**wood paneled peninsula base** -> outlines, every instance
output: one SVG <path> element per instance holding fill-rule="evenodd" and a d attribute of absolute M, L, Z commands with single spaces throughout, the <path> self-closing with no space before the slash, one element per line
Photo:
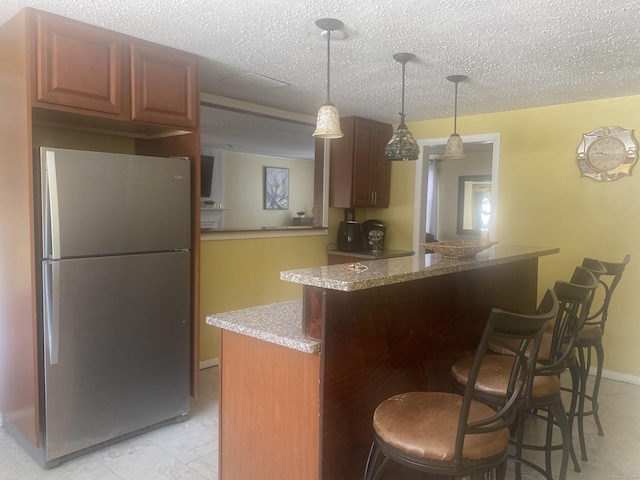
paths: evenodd
<path fill-rule="evenodd" d="M 556 253 L 559 249 L 498 245 L 470 259 L 454 260 L 431 254 L 362 262 L 370 268 L 357 273 L 344 264 L 282 272 L 281 279 L 303 285 L 303 299 L 209 316 L 206 323 L 222 328 L 220 387 L 219 478 L 223 480 L 251 479 L 348 480 L 361 478 L 372 438 L 371 420 L 374 409 L 383 400 L 397 393 L 420 390 L 451 391 L 449 367 L 458 358 L 472 354 L 478 342 L 491 307 L 497 307 L 523 313 L 534 312 L 537 300 L 538 257 Z"/>

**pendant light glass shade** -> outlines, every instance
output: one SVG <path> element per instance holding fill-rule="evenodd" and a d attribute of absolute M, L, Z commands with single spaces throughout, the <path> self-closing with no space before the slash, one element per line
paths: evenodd
<path fill-rule="evenodd" d="M 446 78 L 455 84 L 455 93 L 454 116 L 454 132 L 448 139 L 443 156 L 443 158 L 447 158 L 451 159 L 456 158 L 463 158 L 465 157 L 462 139 L 457 133 L 457 95 L 458 83 L 467 79 L 467 77 L 463 75 L 453 75 Z"/>
<path fill-rule="evenodd" d="M 419 156 L 419 146 L 405 124 L 401 123 L 397 128 L 385 149 L 385 159 L 393 161 L 401 161 L 417 160 Z"/>
<path fill-rule="evenodd" d="M 344 135 L 341 130 L 339 113 L 336 107 L 332 104 L 325 104 L 320 109 L 317 116 L 317 121 L 316 128 L 313 134 L 314 137 L 334 139 L 332 138 L 340 138 Z"/>
<path fill-rule="evenodd" d="M 453 133 L 449 138 L 447 142 L 443 156 L 445 158 L 463 158 L 465 157 L 462 139 L 457 133 Z"/>
<path fill-rule="evenodd" d="M 400 161 L 417 160 L 419 156 L 420 148 L 407 127 L 404 122 L 405 72 L 405 63 L 415 57 L 410 53 L 399 53 L 394 55 L 394 59 L 402 64 L 402 93 L 401 114 L 400 112 L 401 121 L 385 149 L 385 159 L 393 161 Z"/>
<path fill-rule="evenodd" d="M 345 26 L 340 20 L 328 18 L 320 19 L 315 22 L 317 26 L 326 32 L 327 42 L 327 99 L 324 105 L 320 109 L 317 116 L 317 121 L 316 128 L 312 135 L 317 138 L 324 138 L 332 139 L 344 137 L 344 135 L 341 129 L 339 114 L 337 109 L 330 101 L 330 41 L 332 32 Z"/>

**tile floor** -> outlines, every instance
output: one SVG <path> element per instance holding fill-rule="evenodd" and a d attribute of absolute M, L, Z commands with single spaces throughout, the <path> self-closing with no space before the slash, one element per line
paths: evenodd
<path fill-rule="evenodd" d="M 211 367 L 200 371 L 201 393 L 199 400 L 192 400 L 190 417 L 187 421 L 166 426 L 108 447 L 68 461 L 50 470 L 42 470 L 4 430 L 0 429 L 0 480 L 170 480 L 218 480 L 218 367 Z"/>
<path fill-rule="evenodd" d="M 0 428 L 0 480 L 32 480 L 36 479 L 71 480 L 159 480 L 167 479 L 182 480 L 217 480 L 218 367 L 201 370 L 201 399 L 192 402 L 192 415 L 188 421 L 168 426 L 69 461 L 51 470 L 42 470 L 31 459 L 4 431 Z M 598 437 L 592 419 L 586 419 L 588 443 L 589 462 L 581 462 L 582 473 L 576 473 L 569 467 L 567 480 L 640 480 L 640 386 L 608 380 L 604 380 L 601 389 L 601 418 L 605 432 L 605 437 Z M 542 477 L 529 470 L 523 468 L 523 480 L 534 480 Z M 513 478 L 513 467 L 510 463 L 507 478 Z M 559 451 L 554 458 L 555 465 L 559 462 Z"/>
<path fill-rule="evenodd" d="M 611 380 L 603 379 L 601 384 L 599 397 L 600 411 L 600 419 L 605 433 L 603 437 L 598 436 L 596 427 L 592 417 L 585 418 L 585 432 L 588 462 L 581 461 L 577 430 L 575 424 L 573 439 L 581 470 L 580 474 L 574 471 L 570 460 L 566 480 L 640 480 L 640 386 Z M 542 452 L 531 452 L 526 452 L 525 457 L 534 460 L 536 464 L 544 466 L 544 458 Z M 530 469 L 522 468 L 522 480 L 535 480 L 544 478 Z M 554 479 L 558 476 L 561 452 L 554 452 L 553 463 Z M 535 424 L 538 420 L 533 419 L 532 430 L 539 439 L 545 427 L 544 422 L 540 422 L 538 430 Z M 563 385 L 570 386 L 570 377 L 566 373 L 562 378 Z M 513 465 L 510 461 L 507 478 L 513 478 Z M 568 406 L 568 394 L 564 397 Z M 593 377 L 589 377 L 589 382 L 593 382 Z"/>

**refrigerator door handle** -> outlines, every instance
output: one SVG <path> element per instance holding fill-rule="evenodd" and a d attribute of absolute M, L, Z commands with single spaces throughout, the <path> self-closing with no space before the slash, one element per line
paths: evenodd
<path fill-rule="evenodd" d="M 45 214 L 48 220 L 46 232 L 48 232 L 48 253 L 52 258 L 59 259 L 61 255 L 60 242 L 60 230 L 59 207 L 57 178 L 55 152 L 51 151 L 46 151 L 46 179 L 47 185 L 46 192 L 48 196 L 46 204 L 47 209 Z"/>
<path fill-rule="evenodd" d="M 44 331 L 49 363 L 51 365 L 58 364 L 59 356 L 59 329 L 60 313 L 59 268 L 52 262 L 43 262 L 44 290 L 44 303 L 43 307 L 44 321 Z"/>

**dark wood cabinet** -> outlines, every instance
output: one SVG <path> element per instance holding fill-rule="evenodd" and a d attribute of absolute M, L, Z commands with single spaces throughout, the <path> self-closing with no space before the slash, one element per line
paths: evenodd
<path fill-rule="evenodd" d="M 117 34 L 56 17 L 36 13 L 36 35 L 37 81 L 36 101 L 105 113 L 120 117 L 129 117 L 123 102 L 122 67 L 123 63 L 121 38 Z"/>
<path fill-rule="evenodd" d="M 391 163 L 384 158 L 384 150 L 392 135 L 392 125 L 357 117 L 346 117 L 341 120 L 341 126 L 344 133 L 344 138 L 331 141 L 330 196 L 330 206 L 342 208 L 371 207 L 389 207 Z"/>
<path fill-rule="evenodd" d="M 34 106 L 126 121 L 142 122 L 171 129 L 180 129 L 192 131 L 196 128 L 199 97 L 197 81 L 197 60 L 195 56 L 166 47 L 131 38 L 109 31 L 50 14 L 35 13 L 36 31 L 35 48 L 36 66 Z"/>
<path fill-rule="evenodd" d="M 199 96 L 196 79 L 196 58 L 192 56 L 161 47 L 133 43 L 130 48 L 131 62 L 131 81 L 132 115 L 133 120 L 174 126 L 192 130 L 196 124 L 197 107 Z"/>

